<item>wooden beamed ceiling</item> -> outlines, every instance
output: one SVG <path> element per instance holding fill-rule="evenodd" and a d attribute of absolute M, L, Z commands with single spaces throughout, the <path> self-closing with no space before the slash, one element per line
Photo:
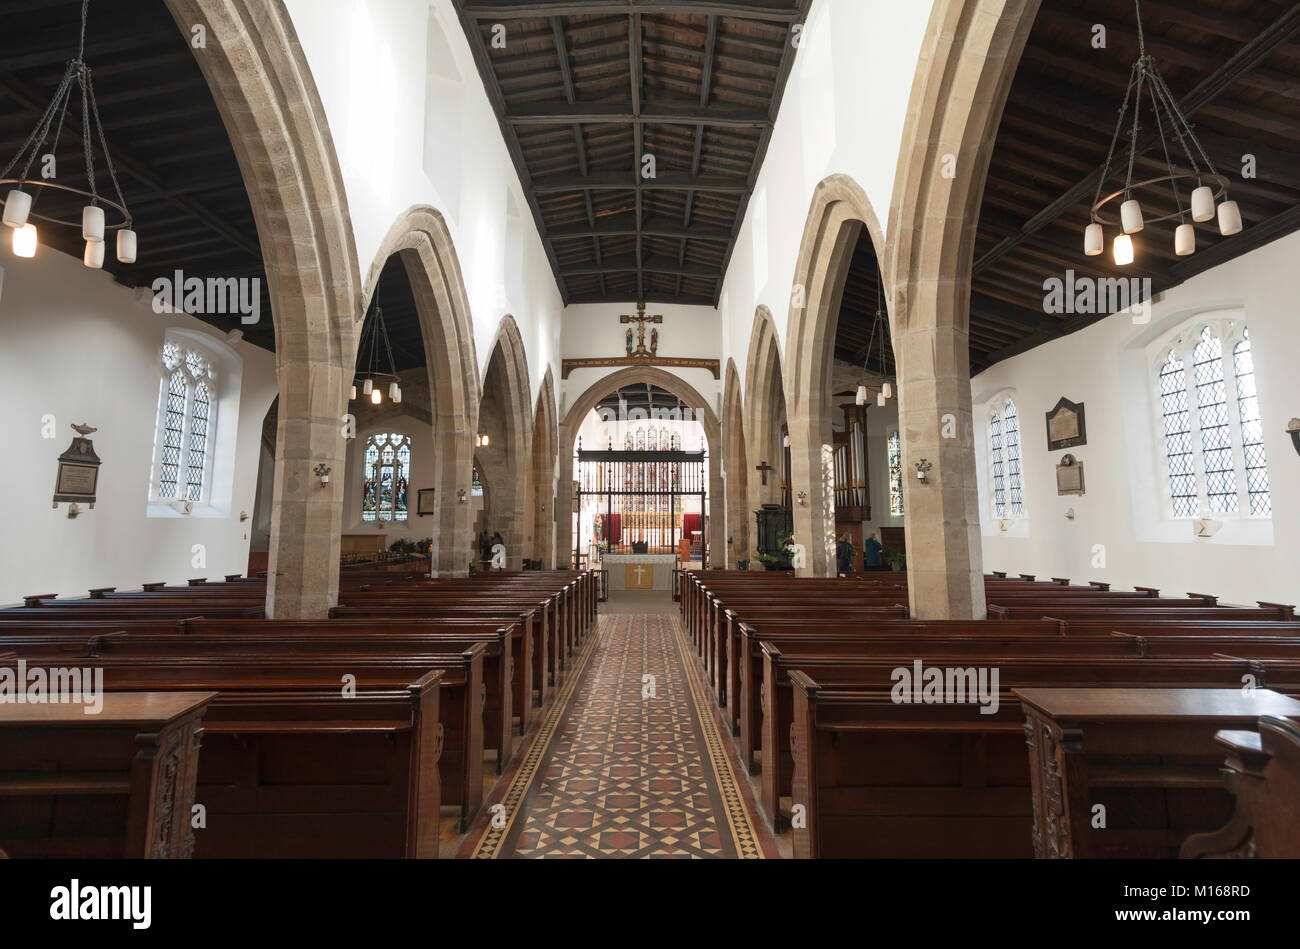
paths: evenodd
<path fill-rule="evenodd" d="M 1292 0 L 1141 0 L 1146 46 L 1211 159 L 1230 182 L 1230 196 L 1239 203 L 1245 227 L 1241 233 L 1224 239 L 1213 222 L 1196 226 L 1196 253 L 1180 258 L 1173 253 L 1174 221 L 1148 226 L 1135 236 L 1136 261 L 1127 267 L 1114 266 L 1109 245 L 1118 228 L 1107 227 L 1107 251 L 1100 257 L 1083 256 L 1083 235 L 1138 47 L 1133 0 L 1043 0 L 1014 80 L 994 148 L 976 236 L 970 321 L 972 372 L 1105 318 L 1108 314 L 1055 315 L 1044 312 L 1044 280 L 1066 276 L 1150 278 L 1153 293 L 1164 291 L 1203 271 L 1300 228 L 1300 5 Z M 1164 154 L 1153 126 L 1139 132 L 1135 181 L 1167 173 Z M 1161 192 L 1137 195 L 1153 218 L 1152 209 L 1174 210 L 1168 187 Z M 1123 187 L 1122 168 L 1108 177 L 1103 195 Z M 1257 177 L 1242 178 L 1243 157 L 1255 155 Z M 1094 24 L 1105 26 L 1106 48 L 1093 48 Z M 1190 171 L 1175 152 L 1171 154 L 1176 172 Z M 1149 98 L 1144 104 L 1144 126 L 1151 126 Z M 1117 148 L 1126 163 L 1127 139 L 1122 137 Z M 1180 181 L 1184 207 L 1190 189 Z"/>
<path fill-rule="evenodd" d="M 796 51 L 791 29 L 804 19 L 812 0 L 755 0 L 751 2 L 553 2 L 549 0 L 454 0 L 538 227 L 565 303 L 634 301 L 718 305 L 724 275 L 757 177 Z"/>
<path fill-rule="evenodd" d="M 224 125 L 192 50 L 162 0 L 91 0 L 84 60 L 91 70 L 105 136 L 138 237 L 138 261 L 130 266 L 117 263 L 111 242 L 103 268 L 128 287 L 149 287 L 155 279 L 182 270 L 187 277 L 264 277 L 261 249 L 250 202 Z M 16 155 L 51 100 L 68 61 L 77 51 L 81 0 L 0 0 L 0 14 L 9 14 L 19 25 L 0 32 L 0 167 Z M 86 188 L 79 102 L 73 101 L 56 150 L 56 183 Z M 242 325 L 238 315 L 208 317 L 204 320 L 223 330 L 241 329 L 249 341 L 268 349 L 274 348 L 274 326 L 266 281 L 262 278 L 260 322 Z M 42 253 L 61 250 L 80 260 L 84 246 L 78 229 L 37 222 Z M 79 221 L 85 198 L 43 188 L 35 210 L 44 215 Z M 95 167 L 99 192 L 112 195 L 101 153 L 96 142 Z"/>

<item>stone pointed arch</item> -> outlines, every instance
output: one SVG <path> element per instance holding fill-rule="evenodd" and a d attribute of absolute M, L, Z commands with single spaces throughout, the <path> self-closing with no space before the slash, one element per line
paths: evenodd
<path fill-rule="evenodd" d="M 493 485 L 490 500 L 485 497 L 486 526 L 489 531 L 501 533 L 507 552 L 507 569 L 521 570 L 524 551 L 527 487 L 533 429 L 533 414 L 530 396 L 530 377 L 524 344 L 514 318 L 508 314 L 500 321 L 484 370 L 477 431 L 489 434 L 489 444 L 476 449 L 476 456 Z"/>
<path fill-rule="evenodd" d="M 537 397 L 533 423 L 532 456 L 528 471 L 528 497 L 530 534 L 526 547 L 531 559 L 540 560 L 544 569 L 552 569 L 556 566 L 555 521 L 557 445 L 559 434 L 552 368 L 548 365 Z"/>
<path fill-rule="evenodd" d="M 574 455 L 578 434 L 585 418 L 593 411 L 600 400 L 614 390 L 640 384 L 649 384 L 667 390 L 689 407 L 705 430 L 709 456 L 709 525 L 708 542 L 717 555 L 714 506 L 724 495 L 719 459 L 722 443 L 721 428 L 717 417 L 704 397 L 692 386 L 678 375 L 656 367 L 629 367 L 606 376 L 595 382 L 572 404 L 559 428 L 559 441 L 556 543 L 557 559 L 562 556 L 568 566 L 573 563 Z"/>
<path fill-rule="evenodd" d="M 789 421 L 784 364 L 772 314 L 765 306 L 758 306 L 752 326 L 746 372 L 744 396 L 747 462 L 745 468 L 748 502 L 754 505 L 781 503 L 782 494 L 779 472 L 785 451 L 780 433 Z M 749 535 L 749 544 L 743 556 L 751 560 L 758 554 L 756 532 Z M 773 470 L 767 472 L 766 485 L 762 472 L 757 469 L 761 465 L 769 465 Z"/>
<path fill-rule="evenodd" d="M 197 24 L 206 30 L 206 48 L 196 57 L 225 125 L 247 189 L 259 237 L 275 325 L 279 402 L 266 609 L 275 618 L 320 618 L 337 602 L 344 478 L 338 476 L 323 488 L 312 471 L 321 462 L 340 474 L 346 466 L 342 418 L 351 381 L 355 320 L 362 311 L 358 261 L 341 173 L 321 100 L 283 0 L 164 0 L 186 39 Z"/>
<path fill-rule="evenodd" d="M 464 576 L 471 558 L 471 506 L 460 501 L 459 491 L 470 492 L 474 445 L 481 393 L 471 311 L 459 261 L 445 219 L 436 209 L 423 205 L 410 207 L 393 223 L 379 248 L 366 276 L 363 315 L 386 263 L 392 255 L 398 254 L 413 292 L 423 342 L 431 402 L 435 456 L 435 504 L 432 569 L 435 576 Z"/>
<path fill-rule="evenodd" d="M 917 618 L 981 618 L 986 616 L 969 365 L 969 313 L 974 243 L 985 181 L 1006 98 L 1039 5 L 1039 0 L 937 0 L 931 13 L 910 98 L 891 203 L 887 260 L 895 357 L 899 380 L 899 411 L 905 472 L 922 457 L 933 465 L 926 482 L 904 478 L 910 607 Z M 955 175 L 941 173 L 947 156 L 956 157 Z"/>
<path fill-rule="evenodd" d="M 835 525 L 833 459 L 833 402 L 830 381 L 833 375 L 834 347 L 843 292 L 854 253 L 864 227 L 869 234 L 882 276 L 887 271 L 881 259 L 886 246 L 883 229 L 863 188 L 849 176 L 838 174 L 823 179 L 815 188 L 797 259 L 787 335 L 787 389 L 790 393 L 789 416 L 792 480 L 806 495 L 806 503 L 794 506 L 795 538 L 812 538 L 808 546 L 808 572 L 816 576 L 834 576 Z"/>
<path fill-rule="evenodd" d="M 725 566 L 730 569 L 737 568 L 737 561 L 751 559 L 749 522 L 751 509 L 748 478 L 751 471 L 747 460 L 744 406 L 739 376 L 733 359 L 728 359 L 725 375 L 722 424 L 727 541 Z"/>

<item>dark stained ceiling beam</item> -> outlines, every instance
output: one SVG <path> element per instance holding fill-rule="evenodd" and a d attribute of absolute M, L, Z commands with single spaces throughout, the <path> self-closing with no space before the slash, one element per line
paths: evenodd
<path fill-rule="evenodd" d="M 701 109 L 693 100 L 676 100 L 660 99 L 642 102 L 639 93 L 634 101 L 618 102 L 589 102 L 576 106 L 566 102 L 531 102 L 511 107 L 505 112 L 505 122 L 511 126 L 524 127 L 575 123 L 628 124 L 638 121 L 647 124 L 702 124 L 710 126 L 763 128 L 772 125 L 766 110 L 715 106 Z"/>
<path fill-rule="evenodd" d="M 578 2 L 568 0 L 467 0 L 461 6 L 471 18 L 486 20 L 528 18 L 561 15 L 594 15 L 640 13 L 663 14 L 714 15 L 783 23 L 800 22 L 803 14 L 800 5 L 784 0 L 749 0 L 745 2 L 720 2 L 716 0 L 677 0 L 673 3 L 661 0 L 593 0 Z"/>
<path fill-rule="evenodd" d="M 614 172 L 594 174 L 585 177 L 572 174 L 550 175 L 532 179 L 531 189 L 537 194 L 576 193 L 585 190 L 609 191 L 613 190 L 633 192 L 640 188 L 648 190 L 668 190 L 743 193 L 746 189 L 746 180 L 740 177 L 720 176 L 693 176 L 683 173 L 661 172 L 653 179 L 643 179 L 640 173 L 639 169 L 630 174 Z"/>

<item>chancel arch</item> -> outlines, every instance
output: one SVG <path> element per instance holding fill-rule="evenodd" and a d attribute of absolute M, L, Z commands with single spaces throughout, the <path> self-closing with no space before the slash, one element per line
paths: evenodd
<path fill-rule="evenodd" d="M 653 387 L 664 390 L 676 398 L 702 426 L 706 449 L 709 454 L 707 499 L 710 510 L 724 496 L 721 467 L 717 462 L 722 444 L 721 427 L 716 415 L 701 394 L 680 376 L 656 367 L 629 367 L 606 376 L 594 383 L 571 404 L 559 429 L 559 440 L 556 542 L 557 566 L 561 556 L 572 562 L 575 544 L 573 521 L 575 511 L 574 456 L 578 434 L 584 422 L 602 400 L 622 389 Z M 721 557 L 712 518 L 707 531 L 711 557 Z"/>

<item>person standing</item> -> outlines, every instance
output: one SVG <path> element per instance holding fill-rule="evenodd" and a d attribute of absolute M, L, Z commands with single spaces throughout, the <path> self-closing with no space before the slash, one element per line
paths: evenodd
<path fill-rule="evenodd" d="M 865 565 L 867 570 L 880 569 L 883 567 L 882 553 L 883 547 L 874 532 L 864 543 Z"/>
<path fill-rule="evenodd" d="M 836 545 L 837 567 L 839 573 L 848 573 L 853 571 L 854 548 L 846 535 L 841 535 Z"/>

